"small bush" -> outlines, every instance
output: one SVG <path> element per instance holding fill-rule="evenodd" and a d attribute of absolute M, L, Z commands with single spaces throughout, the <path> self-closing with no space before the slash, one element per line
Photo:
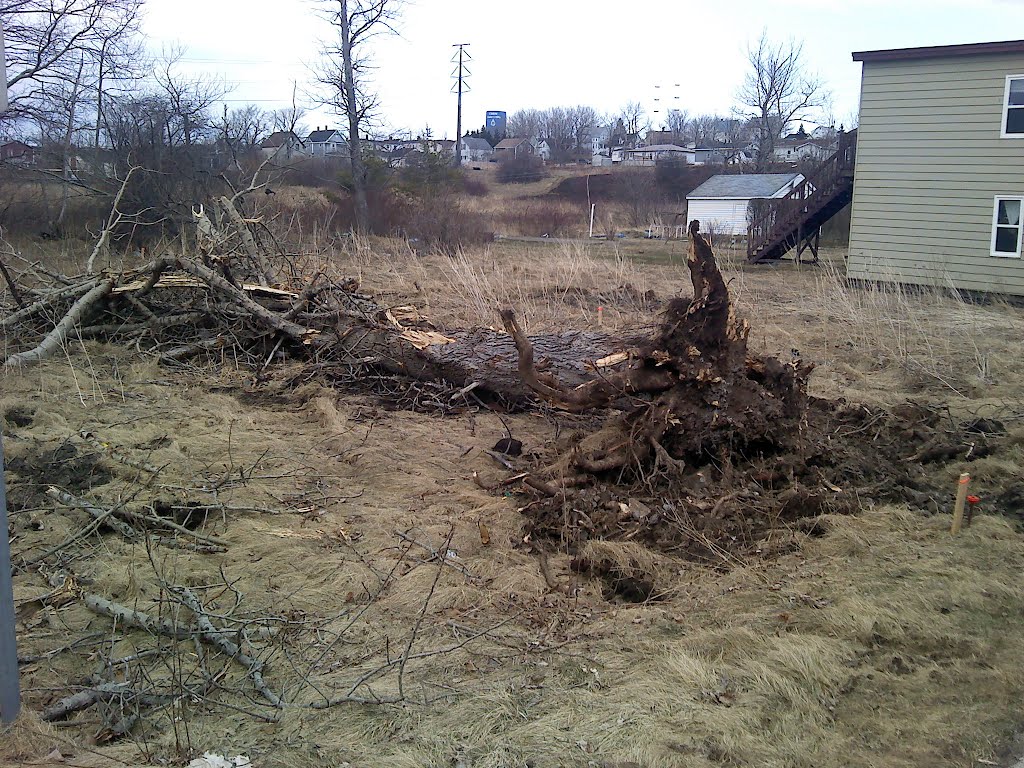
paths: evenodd
<path fill-rule="evenodd" d="M 462 183 L 462 191 L 467 195 L 473 197 L 484 197 L 488 195 L 490 191 L 489 187 L 483 180 L 471 178 L 463 176 Z"/>
<path fill-rule="evenodd" d="M 405 230 L 410 239 L 418 240 L 428 247 L 451 255 L 468 246 L 479 245 L 493 241 L 494 234 L 487 221 L 481 214 L 464 209 L 453 197 L 445 195 L 433 198 L 422 198 L 415 203 L 405 226 Z"/>
<path fill-rule="evenodd" d="M 528 183 L 541 180 L 547 175 L 542 159 L 533 155 L 522 155 L 518 157 L 506 157 L 500 162 L 497 174 L 497 178 L 500 183 Z"/>

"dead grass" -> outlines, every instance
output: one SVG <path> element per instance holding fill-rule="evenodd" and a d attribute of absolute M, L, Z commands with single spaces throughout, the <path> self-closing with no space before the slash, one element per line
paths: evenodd
<path fill-rule="evenodd" d="M 222 380 L 169 373 L 119 350 L 92 344 L 28 372 L 4 375 L 0 411 L 16 407 L 35 413 L 29 427 L 4 426 L 9 461 L 53 449 L 86 428 L 167 468 L 159 479 L 160 493 L 183 500 L 198 477 L 250 467 L 249 481 L 226 489 L 220 500 L 237 509 L 209 523 L 209 531 L 230 541 L 227 555 L 161 554 L 164 577 L 197 585 L 219 583 L 221 567 L 254 612 L 286 611 L 322 618 L 344 612 L 348 593 L 365 597 L 376 569 L 390 567 L 400 546 L 395 529 L 438 545 L 453 527 L 452 552 L 477 581 L 449 568 L 440 581 L 421 635 L 422 648 L 443 647 L 466 631 L 515 617 L 496 638 L 414 665 L 413 680 L 436 699 L 430 706 L 340 707 L 321 712 L 286 710 L 281 724 L 267 725 L 233 711 L 197 705 L 186 711 L 187 730 L 162 719 L 144 734 L 149 763 L 180 760 L 182 747 L 253 756 L 261 766 L 451 766 L 459 760 L 476 768 L 637 764 L 649 768 L 733 766 L 957 766 L 997 759 L 1020 722 L 1019 703 L 1024 693 L 1023 535 L 1004 517 L 984 513 L 956 540 L 947 535 L 948 521 L 888 506 L 825 520 L 822 537 L 784 531 L 800 548 L 781 557 L 740 559 L 727 570 L 707 569 L 653 554 L 636 545 L 591 543 L 591 554 L 657 571 L 666 598 L 644 605 L 609 603 L 596 582 L 583 580 L 578 597 L 548 591 L 535 557 L 523 550 L 516 501 L 484 493 L 471 481 L 474 470 L 488 483 L 505 475 L 481 452 L 505 434 L 503 424 L 488 411 L 446 419 L 381 409 L 375 402 L 309 386 L 291 396 L 257 401 L 244 397 L 239 377 L 225 371 Z M 1019 349 L 1024 313 L 1012 307 L 971 305 L 942 295 L 882 292 L 850 287 L 829 269 L 784 266 L 750 271 L 731 256 L 728 278 L 757 345 L 786 356 L 794 348 L 820 364 L 812 380 L 817 393 L 891 404 L 909 397 L 1002 418 L 1018 430 L 1022 392 Z M 446 327 L 496 323 L 496 308 L 511 302 L 526 316 L 532 330 L 593 327 L 599 302 L 613 331 L 653 322 L 657 305 L 615 290 L 626 284 L 663 298 L 688 292 L 688 280 L 669 245 L 498 244 L 450 257 L 419 254 L 391 241 L 364 240 L 321 258 L 398 304 L 411 303 Z M 430 563 L 414 563 L 366 616 L 317 681 L 329 687 L 369 664 L 368 655 L 407 636 L 436 572 Z M 159 591 L 146 553 L 109 535 L 93 540 L 73 566 L 95 591 L 149 608 Z M 95 669 L 89 648 L 22 667 L 27 705 L 37 710 Z M 18 628 L 23 652 L 40 653 L 107 624 L 72 604 L 40 612 Z M 4 743 L 0 761 L 38 761 L 57 744 L 85 765 L 97 757 L 81 745 L 89 725 L 50 732 L 33 724 Z M 83 523 L 65 510 L 46 507 L 13 516 L 14 552 L 58 541 Z M 1019 481 L 1023 439 L 972 466 L 979 493 Z M 555 424 L 536 414 L 503 417 L 531 451 L 553 439 Z M 271 661 L 269 680 L 285 690 L 297 682 L 296 662 L 317 649 L 298 646 Z M 15 582 L 18 603 L 48 590 L 43 575 L 18 573 Z M 129 742 L 100 749 L 110 763 L 142 761 L 138 746 Z M 92 491 L 97 500 L 111 504 L 127 487 L 116 479 Z M 568 584 L 568 557 L 551 556 L 554 577 Z M 657 264 L 616 257 L 629 253 Z"/>

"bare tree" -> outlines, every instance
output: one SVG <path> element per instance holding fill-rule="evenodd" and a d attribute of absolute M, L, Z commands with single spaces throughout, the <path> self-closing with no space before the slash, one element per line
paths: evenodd
<path fill-rule="evenodd" d="M 271 111 L 268 116 L 271 130 L 287 132 L 298 135 L 304 132 L 302 122 L 308 111 L 298 104 L 298 91 L 297 84 L 293 83 L 291 106 Z"/>
<path fill-rule="evenodd" d="M 346 116 L 348 148 L 351 169 L 356 231 L 367 232 L 370 228 L 370 215 L 367 194 L 367 171 L 363 161 L 360 132 L 377 105 L 376 99 L 367 89 L 367 60 L 362 51 L 362 45 L 376 34 L 396 32 L 394 25 L 399 15 L 402 0 L 320 0 L 321 12 L 338 34 L 337 41 L 325 46 L 323 50 L 324 60 L 315 74 L 318 82 L 327 91 L 323 103 L 333 107 Z"/>
<path fill-rule="evenodd" d="M 92 78 L 98 93 L 102 92 L 111 61 L 123 50 L 123 41 L 137 40 L 139 19 L 143 0 L 0 0 L 0 23 L 5 31 L 7 84 L 10 98 L 10 108 L 4 118 L 7 122 L 37 116 L 47 105 L 47 98 L 77 77 L 81 88 Z"/>
<path fill-rule="evenodd" d="M 680 109 L 673 109 L 668 112 L 667 116 L 666 127 L 672 134 L 674 141 L 678 143 L 684 143 L 690 140 L 691 129 L 691 123 L 688 110 Z"/>
<path fill-rule="evenodd" d="M 242 159 L 254 153 L 260 142 L 268 135 L 270 119 L 269 115 L 256 106 L 251 104 L 231 110 L 224 104 L 221 115 L 214 125 L 217 147 L 230 157 L 231 166 L 240 169 Z"/>
<path fill-rule="evenodd" d="M 744 82 L 737 95 L 738 111 L 753 122 L 756 128 L 756 161 L 760 170 L 771 162 L 776 141 L 792 122 L 806 118 L 822 105 L 828 94 L 822 80 L 806 71 L 802 55 L 803 46 L 792 40 L 776 44 L 770 41 L 765 30 L 755 47 L 748 47 L 747 54 L 749 66 Z"/>
<path fill-rule="evenodd" d="M 568 110 L 569 126 L 571 134 L 573 159 L 579 161 L 589 161 L 591 156 L 591 139 L 597 130 L 599 117 L 595 109 L 584 105 L 579 105 Z"/>
<path fill-rule="evenodd" d="M 640 102 L 629 102 L 620 109 L 618 117 L 621 121 L 625 135 L 625 143 L 627 147 L 637 147 L 640 142 L 640 136 L 649 125 L 644 107 Z"/>
<path fill-rule="evenodd" d="M 702 114 L 694 117 L 692 121 L 692 133 L 693 139 L 698 146 L 706 145 L 716 139 L 722 118 L 718 115 L 712 114 Z"/>
<path fill-rule="evenodd" d="M 523 109 L 515 112 L 507 118 L 506 133 L 510 137 L 535 139 L 540 138 L 545 129 L 545 117 L 543 111 L 536 109 Z"/>

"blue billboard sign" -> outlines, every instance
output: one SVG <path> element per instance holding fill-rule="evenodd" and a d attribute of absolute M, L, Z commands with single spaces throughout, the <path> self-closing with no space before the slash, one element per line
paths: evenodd
<path fill-rule="evenodd" d="M 487 111 L 485 124 L 487 131 L 493 134 L 504 134 L 506 130 L 507 117 L 507 113 L 503 111 Z"/>

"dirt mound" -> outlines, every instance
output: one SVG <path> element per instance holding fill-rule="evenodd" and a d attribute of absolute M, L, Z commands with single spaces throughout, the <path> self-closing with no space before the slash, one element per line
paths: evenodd
<path fill-rule="evenodd" d="M 574 554 L 591 540 L 615 540 L 639 542 L 658 551 L 713 564 L 727 564 L 738 554 L 777 552 L 786 532 L 816 533 L 822 531 L 818 516 L 853 512 L 868 503 L 894 502 L 932 513 L 948 508 L 950 491 L 937 469 L 945 460 L 930 457 L 949 453 L 965 461 L 988 455 L 995 446 L 961 429 L 946 430 L 936 423 L 938 412 L 912 405 L 891 414 L 885 410 L 812 399 L 799 439 L 786 452 L 764 451 L 748 445 L 744 451 L 676 467 L 670 472 L 636 467 L 596 476 L 588 486 L 532 500 L 522 508 L 528 541 L 557 542 Z M 551 449 L 559 457 L 580 440 L 576 433 Z"/>

